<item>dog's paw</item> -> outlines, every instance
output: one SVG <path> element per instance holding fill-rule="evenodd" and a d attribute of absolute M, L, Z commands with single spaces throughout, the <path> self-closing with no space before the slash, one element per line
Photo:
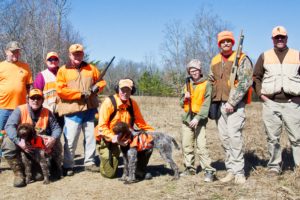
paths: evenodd
<path fill-rule="evenodd" d="M 131 180 L 128 179 L 124 181 L 124 184 L 132 184 L 138 182 L 138 180 L 136 179 L 129 179 Z"/>
<path fill-rule="evenodd" d="M 49 179 L 47 179 L 43 181 L 43 184 L 49 184 L 50 183 Z"/>
<path fill-rule="evenodd" d="M 35 182 L 34 181 L 32 178 L 27 178 L 27 176 L 25 181 L 27 185 L 28 184 Z"/>
<path fill-rule="evenodd" d="M 171 181 L 174 181 L 179 180 L 180 176 L 176 176 L 172 177 Z"/>

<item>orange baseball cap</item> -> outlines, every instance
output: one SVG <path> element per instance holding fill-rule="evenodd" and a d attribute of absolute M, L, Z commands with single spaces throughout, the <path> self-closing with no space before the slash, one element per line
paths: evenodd
<path fill-rule="evenodd" d="M 272 37 L 274 37 L 278 35 L 288 36 L 287 35 L 287 30 L 282 26 L 277 26 L 273 28 L 272 33 Z"/>
<path fill-rule="evenodd" d="M 39 96 L 43 97 L 43 94 L 41 90 L 39 89 L 31 89 L 29 93 L 29 98 L 35 96 Z"/>
<path fill-rule="evenodd" d="M 47 60 L 51 57 L 54 57 L 59 58 L 58 54 L 55 52 L 49 52 L 46 57 L 46 61 Z"/>
<path fill-rule="evenodd" d="M 69 52 L 72 53 L 79 52 L 83 52 L 84 50 L 83 46 L 80 44 L 72 44 L 69 48 Z"/>
<path fill-rule="evenodd" d="M 220 43 L 222 40 L 229 39 L 232 41 L 232 45 L 236 44 L 235 43 L 235 40 L 232 32 L 226 30 L 221 32 L 220 32 L 217 37 L 218 42 L 218 46 L 220 47 Z"/>

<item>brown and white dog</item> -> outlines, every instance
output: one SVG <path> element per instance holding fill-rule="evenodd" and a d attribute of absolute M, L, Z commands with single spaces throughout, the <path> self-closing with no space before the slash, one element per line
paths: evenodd
<path fill-rule="evenodd" d="M 159 149 L 158 150 L 161 156 L 170 166 L 174 172 L 174 175 L 173 180 L 175 180 L 179 179 L 179 171 L 178 167 L 172 158 L 172 143 L 174 144 L 175 148 L 179 150 L 180 148 L 178 144 L 173 137 L 170 136 L 166 134 L 159 132 L 147 132 L 143 131 L 139 133 L 147 134 L 151 135 L 153 138 L 153 148 Z M 126 181 L 124 182 L 128 184 L 136 182 L 135 171 L 136 173 L 137 153 L 137 149 L 135 148 L 129 148 L 129 150 L 121 147 L 121 148 L 123 155 L 124 168 L 123 173 L 121 180 Z M 123 122 L 119 122 L 114 126 L 113 131 L 114 133 L 120 135 L 120 138 L 124 137 L 128 138 L 128 134 L 133 136 L 134 134 L 129 128 L 128 124 Z"/>

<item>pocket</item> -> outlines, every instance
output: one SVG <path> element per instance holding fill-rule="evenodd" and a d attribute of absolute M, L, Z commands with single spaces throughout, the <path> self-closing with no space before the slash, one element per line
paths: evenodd
<path fill-rule="evenodd" d="M 264 78 L 262 82 L 262 86 L 261 93 L 264 94 L 274 94 L 275 90 L 275 78 L 273 75 L 272 77 L 268 77 Z"/>
<path fill-rule="evenodd" d="M 298 76 L 292 76 L 294 77 L 289 77 L 285 80 L 287 80 L 286 84 L 284 81 L 283 85 L 283 88 L 286 93 L 296 96 L 299 96 L 300 94 L 300 77 Z"/>

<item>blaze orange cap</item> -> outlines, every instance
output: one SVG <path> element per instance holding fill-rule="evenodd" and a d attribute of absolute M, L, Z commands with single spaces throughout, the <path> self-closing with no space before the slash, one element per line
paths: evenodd
<path fill-rule="evenodd" d="M 277 26 L 273 28 L 272 33 L 272 37 L 274 37 L 278 35 L 288 36 L 287 35 L 287 30 L 282 26 Z"/>
<path fill-rule="evenodd" d="M 79 52 L 83 52 L 84 50 L 83 46 L 80 44 L 73 44 L 69 47 L 69 51 L 70 53 Z"/>
<path fill-rule="evenodd" d="M 39 89 L 31 89 L 29 93 L 29 98 L 35 96 L 39 96 L 43 97 L 43 94 L 41 90 Z"/>
<path fill-rule="evenodd" d="M 223 31 L 219 33 L 217 37 L 218 41 L 218 45 L 220 48 L 220 43 L 222 40 L 229 39 L 232 41 L 232 45 L 236 44 L 235 43 L 235 40 L 232 32 L 228 31 Z"/>

